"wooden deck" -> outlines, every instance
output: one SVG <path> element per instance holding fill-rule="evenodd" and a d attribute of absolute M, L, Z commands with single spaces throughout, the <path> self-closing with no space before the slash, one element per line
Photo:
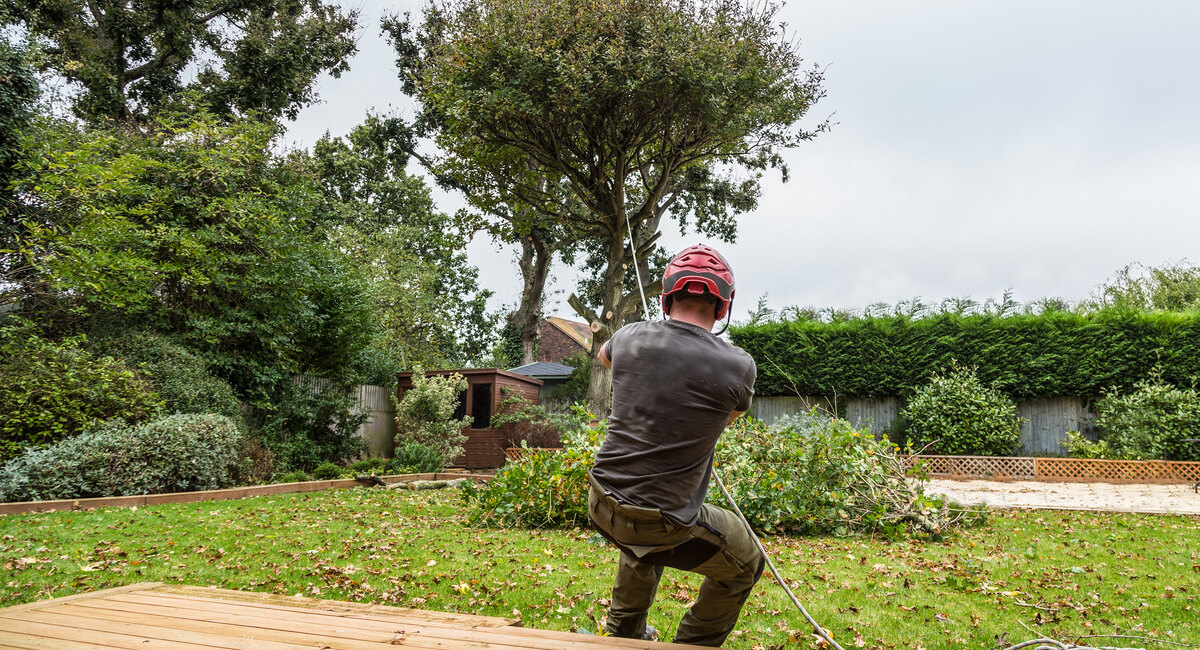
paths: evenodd
<path fill-rule="evenodd" d="M 677 649 L 694 647 L 521 628 L 515 619 L 458 614 L 196 587 L 144 583 L 0 609 L 0 648 L 59 650 L 124 648 L 177 650 L 199 648 L 220 648 L 250 650 L 373 650 L 398 646 L 425 648 L 556 649 L 598 650 L 602 648 Z"/>

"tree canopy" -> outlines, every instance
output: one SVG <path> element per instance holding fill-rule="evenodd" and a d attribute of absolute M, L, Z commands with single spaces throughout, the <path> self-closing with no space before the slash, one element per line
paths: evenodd
<path fill-rule="evenodd" d="M 131 3 L 114 0 L 7 0 L 0 14 L 7 23 L 19 25 L 43 52 L 42 68 L 67 80 L 74 87 L 73 108 L 77 116 L 89 120 L 129 120 L 178 103 L 186 94 L 198 95 L 209 109 L 224 116 L 256 111 L 274 117 L 295 117 L 300 109 L 314 100 L 313 84 L 324 71 L 336 76 L 348 69 L 348 57 L 355 52 L 354 34 L 358 14 L 319 0 L 155 0 Z"/>
<path fill-rule="evenodd" d="M 682 229 L 690 216 L 701 231 L 731 239 L 735 231 L 732 216 L 753 205 L 760 171 L 782 164 L 779 152 L 814 136 L 824 125 L 806 131 L 795 126 L 822 94 L 820 69 L 807 69 L 774 17 L 777 7 L 773 2 L 749 6 L 735 0 L 555 0 L 533 3 L 492 0 L 447 0 L 430 6 L 415 37 L 395 39 L 407 84 L 424 106 L 424 120 L 436 126 L 436 140 L 444 155 L 441 168 L 469 179 L 475 201 L 518 202 L 532 213 L 570 226 L 572 237 L 595 239 L 603 252 L 595 311 L 577 300 L 572 303 L 597 329 L 593 345 L 601 345 L 636 309 L 639 293 L 625 288 L 625 269 L 654 255 L 663 217 L 673 213 Z M 609 375 L 594 363 L 589 400 L 595 408 L 608 406 Z M 390 24 L 394 35 L 405 36 L 408 25 L 398 19 Z M 658 286 L 643 273 L 644 289 L 654 292 Z"/>

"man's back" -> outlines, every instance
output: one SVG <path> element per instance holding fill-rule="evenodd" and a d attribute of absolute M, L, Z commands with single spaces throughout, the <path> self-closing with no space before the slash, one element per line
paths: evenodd
<path fill-rule="evenodd" d="M 749 408 L 757 369 L 749 355 L 698 326 L 678 321 L 632 323 L 618 331 L 606 348 L 613 369 L 613 406 L 608 437 L 597 456 L 593 477 L 616 496 L 630 504 L 661 509 L 666 516 L 682 525 L 693 525 L 707 490 L 708 472 L 717 439 L 727 424 L 731 413 Z"/>

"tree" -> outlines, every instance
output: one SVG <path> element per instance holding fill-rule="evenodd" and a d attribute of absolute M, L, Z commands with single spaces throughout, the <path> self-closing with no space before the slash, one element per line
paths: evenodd
<path fill-rule="evenodd" d="M 371 116 L 344 138 L 324 137 L 313 147 L 312 162 L 328 205 L 322 210 L 329 239 L 352 259 L 370 279 L 383 337 L 375 344 L 384 353 L 395 356 L 395 371 L 416 367 L 464 366 L 479 358 L 488 350 L 495 317 L 486 312 L 486 300 L 492 293 L 478 287 L 478 270 L 468 263 L 464 250 L 478 224 L 465 215 L 447 215 L 435 210 L 429 190 L 421 178 L 405 172 L 413 138 L 411 129 L 399 119 Z"/>
<path fill-rule="evenodd" d="M 516 204 L 567 228 L 571 240 L 594 240 L 603 252 L 596 311 L 577 298 L 570 303 L 596 329 L 592 345 L 601 346 L 637 308 L 639 292 L 626 290 L 626 272 L 637 258 L 640 272 L 656 251 L 663 217 L 690 211 L 698 226 L 733 233 L 730 215 L 745 207 L 715 193 L 696 193 L 694 201 L 685 200 L 688 187 L 738 187 L 742 196 L 757 196 L 758 175 L 767 167 L 782 166 L 779 152 L 816 134 L 793 126 L 822 94 L 820 70 L 801 71 L 801 60 L 774 21 L 775 4 L 748 7 L 734 0 L 703 2 L 688 0 L 557 0 L 535 3 L 515 3 L 498 0 L 447 0 L 428 9 L 417 38 L 399 41 L 397 51 L 418 62 L 403 67 L 430 121 L 438 126 L 436 140 L 444 154 L 441 166 L 451 172 L 469 169 L 491 201 Z M 593 364 L 588 400 L 594 409 L 607 409 L 611 375 L 599 364 Z M 655 292 L 658 284 L 643 272 L 644 291 Z M 688 180 L 698 174 L 713 180 L 706 184 Z M 565 204 L 561 188 L 570 190 Z"/>
<path fill-rule="evenodd" d="M 178 103 L 188 92 L 198 94 L 211 111 L 228 116 L 255 111 L 274 117 L 293 117 L 314 98 L 313 85 L 318 75 L 328 72 L 336 77 L 348 69 L 348 57 L 355 52 L 354 35 L 358 14 L 319 0 L 201 0 L 130 2 L 111 0 L 10 0 L 10 23 L 16 23 L 45 50 L 44 67 L 79 89 L 72 102 L 76 115 L 90 121 L 129 121 Z M 184 81 L 193 69 L 196 78 Z"/>
<path fill-rule="evenodd" d="M 66 123 L 46 126 L 49 131 L 35 142 L 16 193 L 42 220 L 27 219 L 21 225 L 36 270 L 22 281 L 42 298 L 21 301 L 21 311 L 44 326 L 71 332 L 133 325 L 169 335 L 201 354 L 217 376 L 229 381 L 243 399 L 265 404 L 299 372 L 344 378 L 354 356 L 375 336 L 367 280 L 344 255 L 328 246 L 313 226 L 321 194 L 303 173 L 277 159 L 269 150 L 277 127 L 244 119 L 226 124 L 210 113 L 164 114 L 145 132 L 118 127 L 85 129 Z"/>
<path fill-rule="evenodd" d="M 1200 308 L 1200 268 L 1182 263 L 1158 267 L 1146 267 L 1140 264 L 1130 264 L 1119 270 L 1111 280 L 1100 287 L 1088 306 L 1099 309 L 1106 308 L 1125 310 L 1154 310 L 1183 311 Z"/>

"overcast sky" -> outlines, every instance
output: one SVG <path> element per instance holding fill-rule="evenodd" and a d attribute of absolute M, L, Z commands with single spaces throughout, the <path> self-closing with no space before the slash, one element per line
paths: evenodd
<path fill-rule="evenodd" d="M 774 309 L 789 305 L 852 308 L 919 297 L 932 304 L 951 297 L 998 298 L 1008 288 L 1020 302 L 1049 297 L 1080 301 L 1127 263 L 1158 265 L 1200 261 L 1200 6 L 1195 0 L 1100 1 L 1010 0 L 1004 2 L 791 0 L 780 13 L 805 60 L 825 66 L 827 96 L 809 113 L 809 127 L 832 114 L 835 127 L 828 133 L 787 153 L 791 181 L 782 184 L 777 173 L 766 177 L 759 209 L 741 219 L 737 244 L 719 246 L 733 266 L 737 283 L 736 321 L 765 294 Z M 289 128 L 288 141 L 308 147 L 327 130 L 340 136 L 361 122 L 369 109 L 412 117 L 413 105 L 400 93 L 392 51 L 378 32 L 381 14 L 422 10 L 423 1 L 351 3 L 363 12 L 359 51 L 348 74 L 319 83 L 323 103 L 309 108 Z M 480 236 L 469 247 L 470 260 L 481 269 L 482 284 L 496 292 L 493 307 L 516 302 L 520 286 L 514 251 Z M 574 276 L 561 267 L 546 314 L 576 318 L 564 302 Z M 699 240 L 668 226 L 663 241 L 673 250 Z M 461 197 L 435 192 L 440 209 L 451 211 L 463 205 Z"/>

